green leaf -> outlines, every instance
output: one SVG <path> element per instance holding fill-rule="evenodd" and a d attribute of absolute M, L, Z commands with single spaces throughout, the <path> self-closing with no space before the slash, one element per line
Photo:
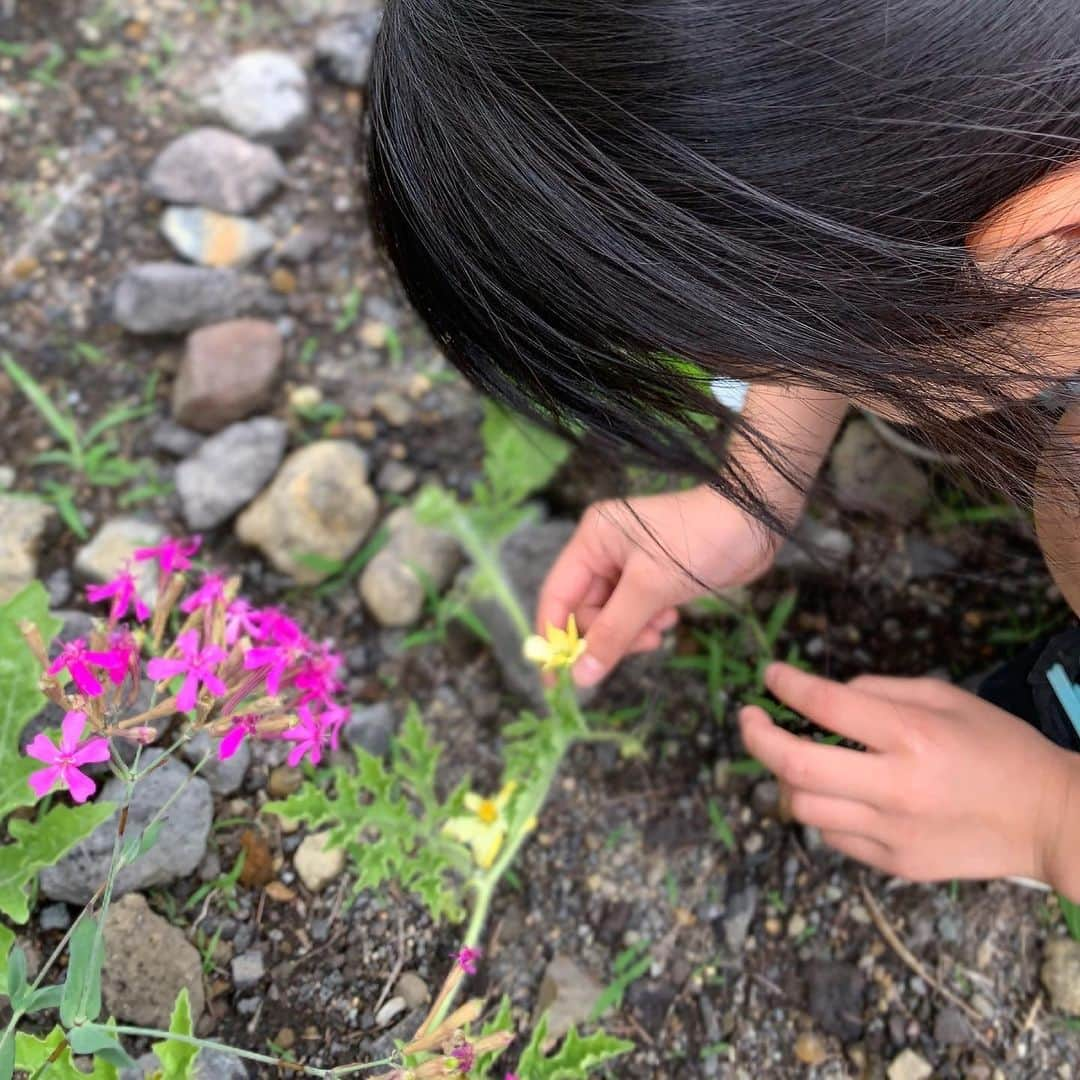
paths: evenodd
<path fill-rule="evenodd" d="M 27 982 L 27 964 L 24 950 L 20 947 L 13 947 L 7 959 L 6 989 L 13 1008 L 21 1007 L 24 996 L 29 988 Z"/>
<path fill-rule="evenodd" d="M 569 455 L 570 447 L 564 440 L 512 414 L 491 402 L 485 401 L 485 414 L 481 432 L 485 448 L 484 469 L 494 502 L 504 506 L 515 506 L 546 486 Z"/>
<path fill-rule="evenodd" d="M 57 436 L 66 443 L 74 456 L 81 461 L 81 449 L 78 430 L 73 418 L 61 413 L 35 378 L 20 365 L 8 353 L 0 353 L 0 364 L 11 379 L 48 424 Z"/>
<path fill-rule="evenodd" d="M 14 932 L 5 925 L 0 924 L 0 984 L 6 984 L 8 959 L 11 952 L 14 947 L 16 938 Z"/>
<path fill-rule="evenodd" d="M 17 923 L 26 923 L 29 914 L 27 890 L 43 867 L 51 866 L 115 812 L 116 807 L 108 803 L 98 803 L 77 807 L 56 805 L 36 821 L 13 819 L 9 821 L 9 830 L 15 843 L 0 847 L 0 910 Z"/>
<path fill-rule="evenodd" d="M 178 1040 L 165 1040 L 153 1044 L 153 1049 L 162 1065 L 161 1080 L 187 1080 L 189 1069 L 198 1054 L 198 1047 Z M 192 1036 L 194 1032 L 187 987 L 181 989 L 173 1010 L 168 1031 L 173 1035 Z"/>
<path fill-rule="evenodd" d="M 571 1028 L 562 1044 L 553 1056 L 544 1056 L 542 1048 L 547 1039 L 548 1020 L 546 1013 L 536 1028 L 519 1062 L 518 1073 L 529 1080 L 581 1080 L 591 1071 L 633 1050 L 635 1044 L 611 1036 L 602 1030 L 585 1037 L 579 1036 L 575 1028 Z"/>
<path fill-rule="evenodd" d="M 714 835 L 731 852 L 735 851 L 736 843 L 733 831 L 730 825 L 719 806 L 713 799 L 708 802 L 708 812 Z"/>
<path fill-rule="evenodd" d="M 66 1027 L 96 1020 L 101 1010 L 101 975 L 103 960 L 101 945 L 98 934 L 98 923 L 93 915 L 85 914 L 75 929 L 69 943 L 69 961 L 60 1008 L 61 1020 Z"/>
<path fill-rule="evenodd" d="M 611 983 L 602 991 L 595 1004 L 591 1014 L 593 1020 L 602 1018 L 608 1011 L 620 1009 L 626 990 L 650 969 L 653 960 L 649 954 L 650 943 L 643 942 L 621 952 L 613 964 L 613 977 Z"/>
<path fill-rule="evenodd" d="M 163 820 L 156 820 L 126 841 L 121 851 L 119 862 L 119 869 L 127 866 L 143 855 L 155 845 L 164 824 Z"/>
<path fill-rule="evenodd" d="M 291 821 L 301 821 L 310 829 L 328 829 L 328 845 L 345 849 L 356 878 L 356 889 L 378 890 L 393 881 L 422 900 L 435 920 L 460 921 L 464 916 L 462 881 L 473 869 L 467 849 L 443 836 L 441 827 L 459 808 L 463 793 L 460 789 L 442 802 L 437 795 L 436 778 L 440 753 L 417 710 L 410 708 L 401 732 L 392 742 L 389 765 L 362 750 L 356 750 L 356 773 L 339 766 L 320 772 L 315 783 L 308 783 L 288 799 L 267 804 L 263 809 Z"/>
<path fill-rule="evenodd" d="M 17 1033 L 14 1045 L 15 1055 L 14 1068 L 33 1076 L 39 1069 L 44 1070 L 47 1063 L 49 1068 L 41 1073 L 42 1080 L 118 1080 L 119 1073 L 116 1067 L 107 1061 L 95 1057 L 93 1071 L 89 1073 L 81 1072 L 74 1064 L 71 1045 L 64 1046 L 66 1039 L 64 1031 L 56 1026 L 47 1036 L 39 1038 L 22 1032 Z M 52 1058 L 61 1046 L 65 1047 L 56 1057 Z M 5 1076 L 0 1063 L 0 1079 Z"/>
<path fill-rule="evenodd" d="M 483 1025 L 480 1035 L 484 1037 L 499 1033 L 513 1030 L 513 1025 L 510 1000 L 508 996 L 504 995 L 494 1016 Z M 495 1064 L 505 1053 L 505 1048 L 478 1056 L 471 1075 L 478 1080 L 486 1080 Z"/>
<path fill-rule="evenodd" d="M 72 1028 L 68 1033 L 68 1041 L 73 1051 L 77 1054 L 99 1057 L 112 1064 L 130 1068 L 135 1064 L 122 1046 L 114 1033 L 107 1026 L 91 1023 Z"/>
<path fill-rule="evenodd" d="M 35 803 L 37 798 L 27 784 L 28 776 L 41 765 L 20 753 L 20 736 L 27 723 L 41 710 L 46 700 L 38 687 L 41 669 L 20 632 L 20 623 L 29 622 L 36 626 L 47 645 L 63 624 L 49 614 L 47 593 L 41 583 L 33 582 L 0 608 L 0 819 L 15 809 Z"/>
<path fill-rule="evenodd" d="M 1065 897 L 1059 894 L 1058 901 L 1061 912 L 1070 936 L 1075 940 L 1080 941 L 1080 904 L 1073 903 Z"/>

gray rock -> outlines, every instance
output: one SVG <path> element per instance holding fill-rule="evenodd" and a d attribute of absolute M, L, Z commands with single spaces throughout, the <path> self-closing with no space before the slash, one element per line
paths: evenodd
<path fill-rule="evenodd" d="M 206 441 L 195 456 L 181 463 L 176 469 L 176 485 L 186 523 L 193 529 L 208 529 L 220 525 L 249 504 L 270 481 L 282 460 L 287 440 L 287 426 L 281 421 L 266 416 L 231 425 Z"/>
<path fill-rule="evenodd" d="M 113 318 L 125 329 L 134 334 L 156 334 L 179 333 L 253 312 L 274 313 L 280 306 L 263 281 L 227 270 L 188 265 L 176 262 L 153 262 L 139 265 L 126 271 L 117 284 L 113 299 Z"/>
<path fill-rule="evenodd" d="M 395 987 L 395 994 L 404 999 L 409 1009 L 419 1009 L 426 1005 L 431 999 L 430 989 L 425 981 L 415 972 L 407 971 L 401 975 Z"/>
<path fill-rule="evenodd" d="M 238 268 L 248 266 L 274 246 L 275 238 L 267 228 L 253 219 L 232 215 L 228 215 L 201 207 L 169 207 L 162 216 L 160 228 L 163 235 L 181 257 L 203 266 L 222 268 Z"/>
<path fill-rule="evenodd" d="M 51 608 L 61 607 L 70 601 L 72 592 L 72 576 L 70 570 L 66 567 L 60 567 L 49 575 L 44 582 Z"/>
<path fill-rule="evenodd" d="M 375 1022 L 378 1027 L 384 1027 L 392 1023 L 405 1012 L 408 1006 L 404 998 L 399 996 L 395 996 L 386 1001 L 375 1016 Z"/>
<path fill-rule="evenodd" d="M 37 577 L 37 557 L 41 539 L 48 525 L 56 516 L 56 510 L 49 504 L 32 499 L 0 494 L 0 603 L 5 602 Z"/>
<path fill-rule="evenodd" d="M 315 46 L 316 64 L 332 79 L 347 86 L 362 87 L 366 83 L 371 62 L 373 48 L 381 22 L 381 12 L 372 11 L 347 19 L 340 20 L 324 28 L 316 37 Z"/>
<path fill-rule="evenodd" d="M 829 472 L 837 501 L 844 509 L 883 515 L 901 524 L 912 522 L 925 507 L 930 497 L 929 482 L 925 473 L 916 463 L 899 451 L 883 442 L 866 420 L 856 419 L 848 424 L 832 452 Z"/>
<path fill-rule="evenodd" d="M 380 468 L 376 478 L 376 487 L 380 490 L 395 494 L 405 494 L 412 490 L 416 485 L 418 477 L 416 470 L 409 466 L 397 461 L 389 461 Z"/>
<path fill-rule="evenodd" d="M 552 1043 L 562 1038 L 572 1026 L 582 1027 L 590 1018 L 594 1007 L 603 989 L 600 983 L 567 956 L 555 956 L 546 969 L 540 987 L 533 1021 L 534 1026 L 544 1014 L 548 1014 L 548 1038 Z"/>
<path fill-rule="evenodd" d="M 501 561 L 528 618 L 535 610 L 540 588 L 550 568 L 576 528 L 572 521 L 553 520 L 545 522 L 525 524 L 504 541 L 501 551 Z M 520 633 L 499 603 L 489 597 L 482 597 L 473 602 L 473 610 L 490 634 L 494 653 L 506 685 L 512 691 L 540 706 L 544 700 L 542 684 L 536 667 L 522 657 Z M 466 592 L 473 569 L 469 568 L 462 574 L 462 587 Z"/>
<path fill-rule="evenodd" d="M 111 904 L 104 928 L 104 966 L 102 976 L 102 991 L 107 1012 L 122 1022 L 167 1029 L 176 998 L 183 988 L 188 990 L 192 1018 L 197 1024 L 205 1004 L 200 956 L 181 931 L 151 910 L 142 894 L 133 893 Z"/>
<path fill-rule="evenodd" d="M 259 983 L 264 976 L 266 971 L 263 952 L 257 949 L 248 951 L 233 958 L 231 965 L 232 980 L 236 989 L 248 989 Z"/>
<path fill-rule="evenodd" d="M 155 423 L 151 438 L 151 444 L 157 450 L 177 458 L 186 458 L 196 453 L 205 440 L 205 435 L 182 426 L 171 419 L 165 418 Z"/>
<path fill-rule="evenodd" d="M 238 791 L 251 763 L 251 750 L 247 739 L 241 742 L 236 752 L 224 762 L 218 757 L 217 748 L 220 740 L 201 730 L 182 748 L 182 755 L 194 766 L 209 752 L 209 757 L 197 774 L 207 782 L 214 795 L 228 795 Z"/>
<path fill-rule="evenodd" d="M 231 214 L 247 214 L 252 212 L 276 190 L 286 177 L 286 169 L 275 151 L 219 128 L 202 127 L 177 138 L 159 154 L 148 175 L 147 184 L 152 193 L 165 202 L 196 205 Z"/>
<path fill-rule="evenodd" d="M 38 928 L 44 931 L 66 931 L 72 923 L 71 911 L 65 903 L 52 903 L 41 908 L 37 917 Z"/>
<path fill-rule="evenodd" d="M 316 221 L 297 226 L 282 242 L 277 253 L 281 260 L 295 264 L 307 262 L 332 240 L 333 232 L 330 225 Z"/>
<path fill-rule="evenodd" d="M 350 717 L 344 726 L 343 735 L 351 747 L 364 750 L 377 757 L 385 757 L 389 752 L 392 738 L 397 732 L 398 724 L 394 709 L 388 702 L 379 702 L 372 705 L 355 707 L 351 710 Z"/>
<path fill-rule="evenodd" d="M 386 523 L 389 533 L 388 543 L 365 567 L 360 580 L 360 593 L 369 609 L 383 627 L 405 627 L 414 625 L 422 615 L 427 597 L 425 585 L 440 594 L 450 583 L 462 560 L 460 548 L 454 538 L 445 533 L 418 524 L 410 508 L 401 508 L 390 515 Z"/>
<path fill-rule="evenodd" d="M 139 593 L 146 603 L 152 606 L 156 598 L 157 584 L 156 564 L 152 561 L 137 563 L 131 561 L 136 549 L 154 546 L 162 540 L 165 534 L 161 526 L 155 522 L 133 517 L 116 517 L 106 521 L 96 535 L 77 552 L 74 564 L 77 574 L 89 581 L 104 582 L 114 577 L 130 562 L 135 575 Z"/>
<path fill-rule="evenodd" d="M 274 323 L 255 319 L 238 319 L 203 328 L 190 335 L 173 389 L 172 410 L 176 422 L 204 433 L 214 433 L 230 423 L 247 417 L 270 403 L 284 357 L 284 346 L 280 332 Z"/>
<path fill-rule="evenodd" d="M 780 548 L 775 560 L 775 568 L 806 576 L 832 576 L 842 571 L 846 566 L 854 549 L 854 540 L 842 530 L 824 525 L 812 517 L 804 516 L 797 526 L 791 539 Z"/>
<path fill-rule="evenodd" d="M 134 891 L 168 883 L 194 873 L 205 854 L 212 816 L 213 802 L 209 785 L 199 777 L 192 778 L 189 768 L 172 758 L 164 765 L 145 776 L 136 786 L 128 818 L 126 836 L 138 835 L 177 789 L 187 784 L 164 815 L 162 828 L 155 845 L 117 875 L 114 894 L 118 897 Z M 41 891 L 47 898 L 81 905 L 86 904 L 106 877 L 116 833 L 117 813 L 55 864 L 43 870 L 40 876 Z M 112 778 L 104 786 L 99 797 L 118 806 L 123 802 L 125 784 L 120 778 Z M 150 749 L 142 753 L 141 764 L 148 765 L 160 757 L 162 751 Z"/>
<path fill-rule="evenodd" d="M 206 99 L 205 104 L 214 111 L 227 126 L 255 141 L 278 146 L 294 144 L 302 133 L 310 115 L 310 94 L 306 75 L 295 59 L 287 54 L 269 50 L 256 50 L 238 55 L 218 74 L 215 87 Z"/>
<path fill-rule="evenodd" d="M 861 1037 L 864 1024 L 863 1014 L 865 1001 L 866 981 L 864 975 L 854 966 L 841 962 L 822 960 L 811 964 L 806 973 L 808 1000 L 808 1011 L 822 1031 L 836 1036 L 846 1043 Z"/>
<path fill-rule="evenodd" d="M 732 954 L 742 953 L 758 906 L 759 892 L 757 886 L 749 885 L 730 895 L 727 901 L 722 926 L 725 945 Z"/>
<path fill-rule="evenodd" d="M 231 1054 L 214 1049 L 201 1048 L 189 1070 L 187 1080 L 247 1080 L 250 1074 L 243 1060 Z M 139 1057 L 136 1062 L 136 1068 L 120 1070 L 119 1080 L 147 1080 L 161 1069 L 161 1063 L 155 1054 L 149 1053 Z"/>
<path fill-rule="evenodd" d="M 353 444 L 338 440 L 324 440 L 302 448 L 291 454 L 271 484 L 236 521 L 236 535 L 243 542 L 260 549 L 277 569 L 302 584 L 317 584 L 330 575 L 333 565 L 342 563 L 357 550 L 374 525 L 378 507 L 376 495 L 367 482 L 367 460 Z"/>
<path fill-rule="evenodd" d="M 969 1045 L 974 1039 L 974 1034 L 970 1024 L 965 1015 L 957 1008 L 950 1006 L 945 1006 L 938 1010 L 934 1023 L 933 1036 L 935 1042 L 943 1046 L 954 1045 Z"/>
<path fill-rule="evenodd" d="M 0 465 L 0 491 L 7 491 L 14 487 L 17 477 L 15 470 L 11 465 Z"/>
<path fill-rule="evenodd" d="M 1043 985 L 1049 994 L 1052 1006 L 1057 1012 L 1072 1016 L 1080 1016 L 1080 943 L 1070 938 L 1052 940 L 1046 945 L 1040 976 Z"/>

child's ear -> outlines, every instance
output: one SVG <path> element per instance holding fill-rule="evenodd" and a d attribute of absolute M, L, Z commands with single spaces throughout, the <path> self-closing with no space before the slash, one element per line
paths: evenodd
<path fill-rule="evenodd" d="M 988 270 L 1013 276 L 1037 275 L 1040 284 L 1062 288 L 1080 287 L 1080 258 L 1069 258 L 1080 254 L 1080 163 L 1060 168 L 1001 203 L 982 219 L 967 237 L 967 246 L 977 264 Z"/>

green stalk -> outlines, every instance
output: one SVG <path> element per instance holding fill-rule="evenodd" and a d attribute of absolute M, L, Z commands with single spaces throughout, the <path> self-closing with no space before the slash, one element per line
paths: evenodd
<path fill-rule="evenodd" d="M 245 1050 L 212 1040 L 180 1034 L 158 1029 L 124 1025 L 109 1026 L 108 1031 L 117 1034 L 150 1038 L 177 1042 L 203 1049 L 209 1049 L 304 1075 L 332 1078 L 395 1064 L 394 1059 L 388 1058 L 373 1062 L 326 1069 L 304 1065 L 252 1051 Z"/>

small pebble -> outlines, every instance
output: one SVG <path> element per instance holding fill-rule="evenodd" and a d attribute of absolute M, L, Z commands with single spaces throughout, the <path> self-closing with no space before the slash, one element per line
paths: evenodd
<path fill-rule="evenodd" d="M 825 1061 L 828 1056 L 828 1051 L 824 1040 L 817 1034 L 813 1032 L 803 1032 L 796 1040 L 794 1048 L 795 1054 L 799 1061 L 806 1065 L 815 1066 Z"/>
<path fill-rule="evenodd" d="M 377 1027 L 384 1027 L 390 1024 L 408 1008 L 405 997 L 395 996 L 386 1001 L 375 1016 L 375 1022 Z"/>

